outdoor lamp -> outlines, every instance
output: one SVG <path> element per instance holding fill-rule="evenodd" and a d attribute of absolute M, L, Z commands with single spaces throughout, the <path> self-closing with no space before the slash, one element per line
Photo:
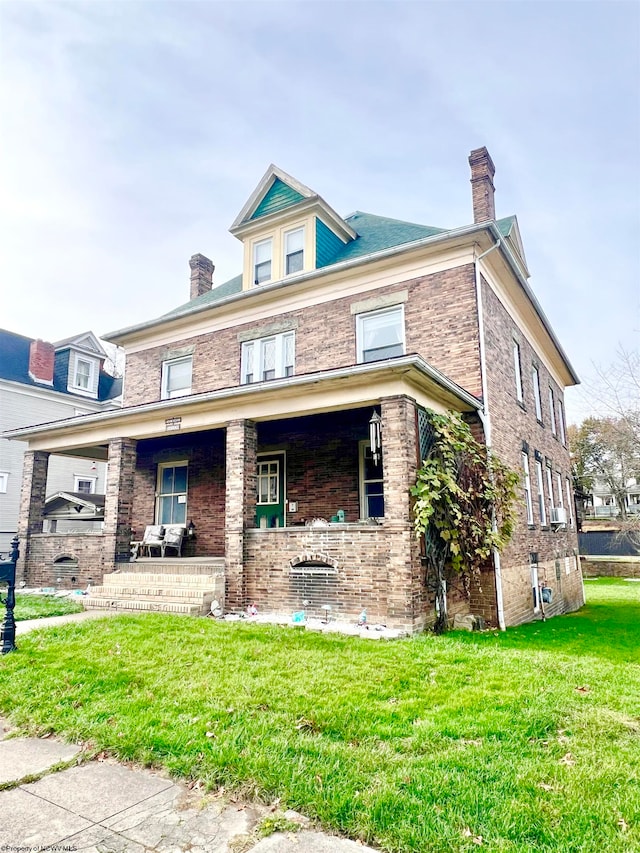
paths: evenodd
<path fill-rule="evenodd" d="M 381 457 L 381 416 L 374 410 L 369 422 L 369 428 L 370 444 L 373 461 L 375 465 L 378 465 Z"/>
<path fill-rule="evenodd" d="M 195 532 L 196 528 L 192 520 L 191 519 L 187 527 L 187 534 L 188 538 L 193 539 L 195 536 Z"/>

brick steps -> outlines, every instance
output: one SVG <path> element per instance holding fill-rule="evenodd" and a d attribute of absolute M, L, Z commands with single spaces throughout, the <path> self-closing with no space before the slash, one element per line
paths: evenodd
<path fill-rule="evenodd" d="M 89 595 L 82 598 L 85 609 L 104 609 L 134 612 L 162 612 L 189 615 L 203 615 L 209 612 L 213 599 L 224 600 L 224 558 L 211 558 L 198 561 L 140 559 L 128 565 L 133 571 L 118 571 L 106 574 L 101 585 L 92 587 Z"/>
<path fill-rule="evenodd" d="M 132 600 L 119 598 L 94 599 L 89 596 L 84 598 L 83 606 L 87 609 L 115 610 L 129 612 L 159 612 L 195 616 L 203 615 L 202 609 L 199 604 L 186 604 L 173 601 Z"/>

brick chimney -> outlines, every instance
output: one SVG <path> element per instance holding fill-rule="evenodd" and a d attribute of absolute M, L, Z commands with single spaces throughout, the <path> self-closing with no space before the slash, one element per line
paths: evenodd
<path fill-rule="evenodd" d="M 495 167 L 486 147 L 470 151 L 469 162 L 471 169 L 471 179 L 474 222 L 477 223 L 495 219 L 495 210 L 493 177 L 495 173 Z"/>
<path fill-rule="evenodd" d="M 190 299 L 194 299 L 211 290 L 212 286 L 213 273 L 215 268 L 211 260 L 201 254 L 195 254 L 190 259 L 189 264 L 191 269 L 190 284 Z"/>
<path fill-rule="evenodd" d="M 44 384 L 53 385 L 55 350 L 53 344 L 40 340 L 35 340 L 30 343 L 29 364 L 29 375 L 32 380 Z"/>

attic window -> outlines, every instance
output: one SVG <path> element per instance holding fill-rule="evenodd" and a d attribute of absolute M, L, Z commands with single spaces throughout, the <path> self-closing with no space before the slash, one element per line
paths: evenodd
<path fill-rule="evenodd" d="M 259 285 L 270 280 L 272 273 L 272 239 L 268 239 L 259 242 L 254 245 L 254 284 Z"/>
<path fill-rule="evenodd" d="M 304 228 L 298 228 L 298 229 L 285 233 L 284 237 L 285 243 L 285 274 L 288 275 L 302 271 L 304 266 Z"/>
<path fill-rule="evenodd" d="M 95 397 L 97 395 L 98 373 L 96 360 L 84 357 L 76 353 L 72 353 L 69 374 L 69 389 L 86 395 Z"/>

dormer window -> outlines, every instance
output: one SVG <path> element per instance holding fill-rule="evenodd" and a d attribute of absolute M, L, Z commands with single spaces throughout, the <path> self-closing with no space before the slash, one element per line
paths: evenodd
<path fill-rule="evenodd" d="M 272 239 L 267 239 L 259 242 L 254 245 L 254 284 L 257 285 L 270 281 L 272 276 Z"/>
<path fill-rule="evenodd" d="M 299 228 L 285 233 L 284 239 L 285 265 L 285 275 L 289 275 L 303 270 L 304 266 L 304 228 Z"/>
<path fill-rule="evenodd" d="M 69 390 L 93 397 L 97 396 L 98 374 L 98 363 L 94 360 L 72 351 L 69 365 L 68 384 Z"/>

